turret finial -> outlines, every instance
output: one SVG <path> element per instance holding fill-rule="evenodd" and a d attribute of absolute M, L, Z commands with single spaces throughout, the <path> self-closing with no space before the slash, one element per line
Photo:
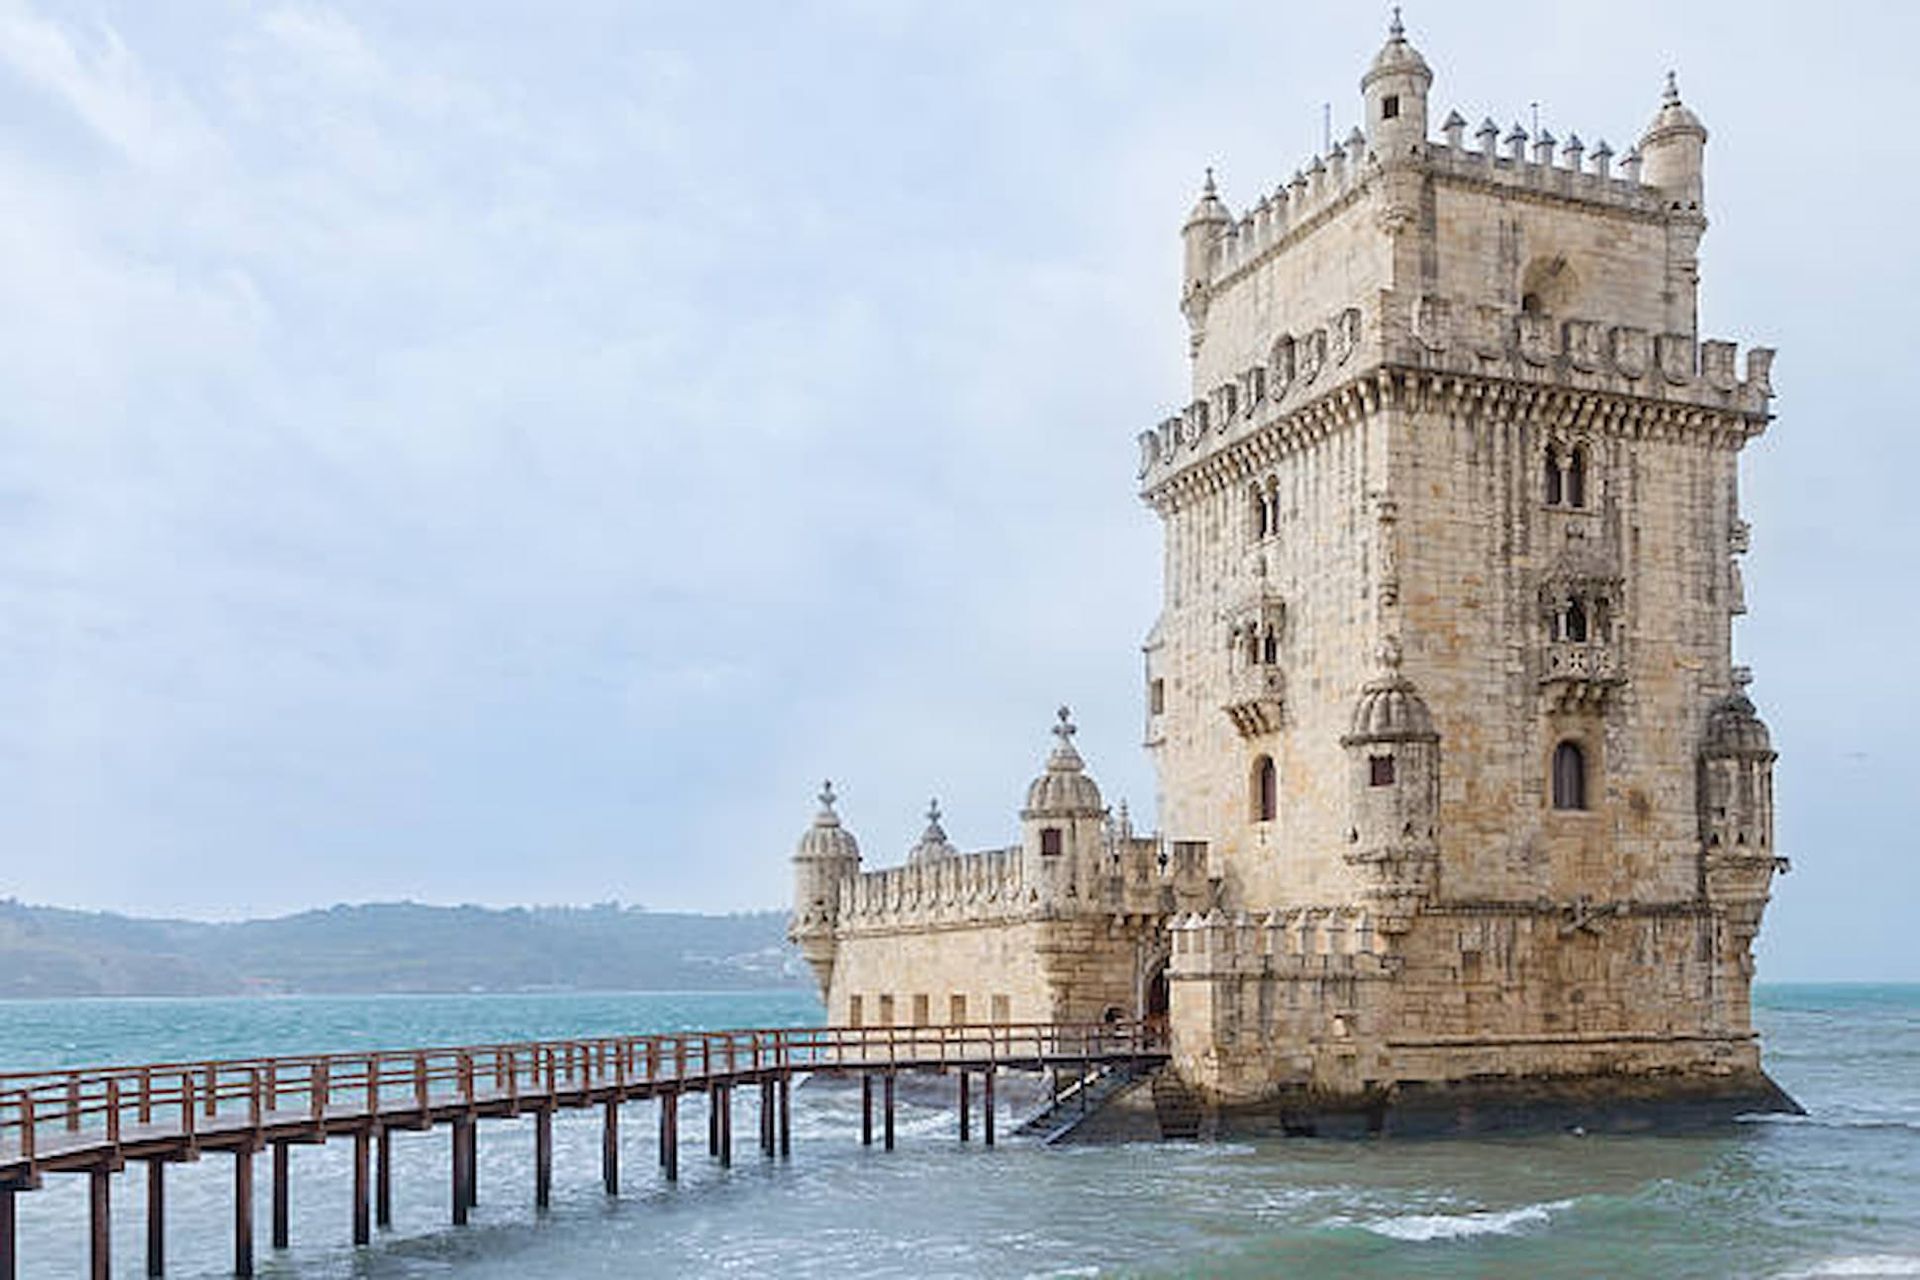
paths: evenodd
<path fill-rule="evenodd" d="M 1401 17 L 1401 9 L 1400 5 L 1393 5 L 1392 10 L 1392 15 L 1389 28 L 1390 39 L 1397 41 L 1404 39 L 1404 28 Z"/>
<path fill-rule="evenodd" d="M 1663 96 L 1663 105 L 1677 105 L 1682 101 L 1677 85 L 1677 75 L 1672 69 L 1666 73 L 1666 78 Z"/>
<path fill-rule="evenodd" d="M 927 817 L 930 825 L 938 825 L 940 817 L 940 810 L 937 798 L 932 798 L 929 802 Z"/>
<path fill-rule="evenodd" d="M 818 798 L 824 810 L 832 812 L 837 797 L 830 779 L 822 782 L 822 788 Z"/>
<path fill-rule="evenodd" d="M 1217 192 L 1213 167 L 1206 166 L 1203 187 L 1203 196 L 1215 196 Z"/>
<path fill-rule="evenodd" d="M 1071 746 L 1071 738 L 1077 731 L 1077 727 L 1072 722 L 1069 708 L 1063 704 L 1057 711 L 1058 722 L 1052 731 L 1059 739 L 1063 749 Z"/>

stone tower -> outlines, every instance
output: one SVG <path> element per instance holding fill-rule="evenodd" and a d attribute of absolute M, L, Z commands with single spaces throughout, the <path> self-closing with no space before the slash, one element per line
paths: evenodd
<path fill-rule="evenodd" d="M 1767 1093 L 1747 1010 L 1752 944 L 1779 859 L 1772 845 L 1772 748 L 1732 660 L 1732 618 L 1741 612 L 1738 454 L 1770 422 L 1770 351 L 1701 340 L 1696 327 L 1706 131 L 1670 78 L 1653 122 L 1615 170 L 1611 147 L 1483 124 L 1450 113 L 1430 138 L 1431 70 L 1396 21 L 1360 84 L 1365 124 L 1236 216 L 1210 174 L 1182 233 L 1193 395 L 1185 410 L 1140 437 L 1142 492 L 1165 526 L 1164 607 L 1147 644 L 1148 728 L 1165 837 L 1205 846 L 1221 909 L 1174 923 L 1173 1014 L 1181 1069 L 1220 1101 L 1255 1100 L 1294 1088 L 1361 1099 L 1454 1081 L 1669 1074 Z"/>

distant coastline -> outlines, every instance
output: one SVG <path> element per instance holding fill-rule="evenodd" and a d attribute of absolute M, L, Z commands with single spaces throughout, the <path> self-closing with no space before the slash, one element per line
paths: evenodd
<path fill-rule="evenodd" d="M 0 999 L 193 996 L 372 995 L 651 991 L 740 991 L 802 986 L 803 972 L 785 940 L 786 913 L 777 911 L 705 915 L 620 906 L 502 908 L 431 906 L 408 902 L 343 905 L 268 919 L 216 923 L 146 918 L 0 901 Z"/>

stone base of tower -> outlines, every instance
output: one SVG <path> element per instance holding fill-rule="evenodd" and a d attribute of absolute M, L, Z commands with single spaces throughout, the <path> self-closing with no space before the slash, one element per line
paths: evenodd
<path fill-rule="evenodd" d="M 1669 1126 L 1727 1119 L 1744 1111 L 1796 1111 L 1798 1106 L 1763 1074 L 1748 1014 L 1747 935 L 1709 905 L 1475 903 L 1425 909 L 1392 933 L 1375 933 L 1365 912 L 1353 908 L 1302 909 L 1256 918 L 1191 917 L 1176 924 L 1170 977 L 1173 1061 L 1182 1077 L 1232 1130 L 1437 1132 L 1484 1128 Z"/>

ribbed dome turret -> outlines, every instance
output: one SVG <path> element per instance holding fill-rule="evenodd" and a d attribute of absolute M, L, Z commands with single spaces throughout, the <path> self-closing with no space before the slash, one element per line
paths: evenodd
<path fill-rule="evenodd" d="M 836 798 L 830 781 L 825 783 L 819 797 L 821 807 L 811 826 L 800 840 L 795 856 L 796 861 L 859 860 L 861 855 L 854 835 L 842 826 L 834 806 Z"/>
<path fill-rule="evenodd" d="M 1355 706 L 1348 734 L 1342 740 L 1344 746 L 1371 742 L 1438 741 L 1429 709 L 1410 680 L 1395 671 L 1367 684 Z"/>
<path fill-rule="evenodd" d="M 1184 225 L 1187 230 L 1199 225 L 1210 224 L 1225 225 L 1232 222 L 1232 216 L 1226 204 L 1219 198 L 1212 168 L 1207 168 L 1202 191 Z"/>
<path fill-rule="evenodd" d="M 1640 141 L 1642 150 L 1671 136 L 1690 133 L 1704 143 L 1709 134 L 1700 118 L 1682 102 L 1674 73 L 1669 72 L 1662 98 L 1662 105 Z"/>
<path fill-rule="evenodd" d="M 1709 713 L 1702 753 L 1709 757 L 1761 757 L 1772 759 L 1775 754 L 1771 745 L 1770 732 L 1757 714 L 1755 706 L 1742 689 L 1716 702 Z"/>
<path fill-rule="evenodd" d="M 1077 728 L 1072 724 L 1068 708 L 1062 706 L 1058 713 L 1059 721 L 1053 731 L 1059 742 L 1049 758 L 1044 772 L 1033 781 L 1029 788 L 1024 816 L 1041 815 L 1083 815 L 1104 813 L 1104 804 L 1097 784 L 1084 772 L 1084 763 L 1071 740 Z"/>
<path fill-rule="evenodd" d="M 1423 86 L 1430 85 L 1433 78 L 1431 69 L 1422 56 L 1407 40 L 1397 7 L 1390 25 L 1388 41 L 1377 54 L 1361 82 L 1363 91 L 1375 81 L 1386 76 L 1410 74 L 1420 79 Z"/>
<path fill-rule="evenodd" d="M 931 800 L 927 814 L 928 825 L 917 843 L 909 853 L 907 860 L 910 866 L 942 860 L 958 856 L 958 851 L 950 842 L 940 823 L 940 812 L 937 800 Z"/>

